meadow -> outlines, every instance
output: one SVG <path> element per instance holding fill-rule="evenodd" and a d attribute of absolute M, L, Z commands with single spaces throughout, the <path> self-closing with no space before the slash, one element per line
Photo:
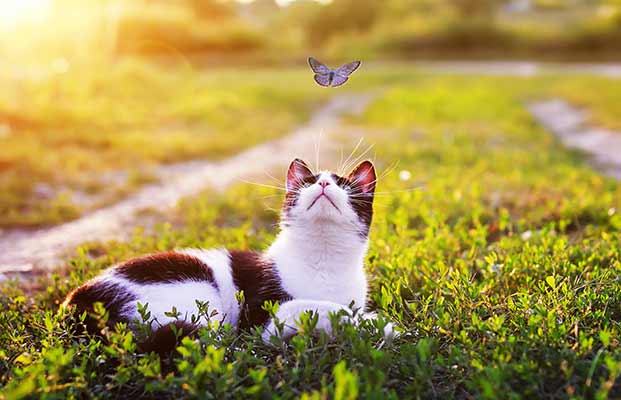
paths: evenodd
<path fill-rule="evenodd" d="M 336 324 L 336 338 L 304 333 L 287 342 L 262 343 L 259 331 L 239 335 L 228 327 L 201 330 L 197 338 L 183 338 L 175 355 L 162 359 L 156 354 L 136 354 L 136 337 L 124 325 L 105 332 L 106 341 L 71 330 L 72 318 L 58 313 L 58 306 L 67 292 L 112 263 L 146 252 L 191 246 L 262 249 L 274 238 L 281 192 L 241 183 L 223 194 L 209 193 L 187 200 L 152 232 L 137 231 L 128 242 L 86 243 L 70 261 L 39 281 L 36 289 L 14 280 L 0 285 L 0 398 L 128 398 L 301 398 L 305 399 L 402 398 L 604 398 L 621 396 L 621 352 L 620 333 L 621 287 L 618 276 L 621 269 L 621 185 L 593 169 L 582 154 L 565 149 L 533 120 L 524 106 L 531 100 L 559 96 L 590 109 L 594 124 L 621 129 L 619 112 L 621 81 L 587 76 L 546 76 L 523 78 L 436 75 L 403 64 L 371 68 L 343 90 L 377 92 L 377 96 L 363 115 L 348 118 L 347 124 L 361 129 L 367 142 L 374 144 L 373 157 L 380 174 L 367 265 L 370 282 L 369 306 L 398 325 L 402 336 L 389 343 L 370 329 Z M 125 105 L 111 101 L 85 111 L 42 100 L 28 119 L 59 133 L 58 141 L 84 140 L 79 153 L 66 152 L 60 157 L 67 163 L 89 158 L 88 170 L 98 173 L 105 170 L 106 157 L 118 158 L 121 166 L 133 166 L 135 160 L 157 164 L 195 157 L 220 156 L 280 134 L 308 117 L 310 111 L 330 94 L 305 85 L 288 85 L 295 79 L 309 78 L 301 69 L 220 72 L 206 76 L 193 72 L 206 91 L 186 90 L 175 74 L 167 84 L 139 83 L 127 95 L 140 111 L 123 113 Z M 164 134 L 159 140 L 140 134 L 162 126 L 167 117 L 213 129 L 182 130 L 173 143 Z M 40 161 L 47 151 L 39 148 L 30 166 L 46 182 L 54 168 Z M 46 109 L 55 106 L 72 116 L 71 130 L 52 129 L 57 114 Z M 128 120 L 103 118 L 106 107 L 119 110 L 111 115 L 127 115 Z M 96 125 L 109 136 L 79 134 Z M 120 90 L 118 86 L 95 86 L 91 90 Z M 15 142 L 27 151 L 33 144 Z M 300 321 L 308 329 L 313 321 Z"/>
<path fill-rule="evenodd" d="M 60 58 L 43 72 L 17 77 L 2 73 L 0 101 L 0 145 L 3 150 L 0 154 L 0 227 L 33 227 L 57 223 L 75 218 L 85 212 L 118 200 L 142 185 L 155 180 L 154 168 L 158 165 L 200 158 L 219 159 L 256 144 L 285 134 L 308 117 L 310 111 L 326 98 L 326 93 L 312 86 L 295 84 L 307 75 L 300 70 L 275 73 L 258 69 L 195 68 L 189 63 L 150 64 L 136 60 L 126 60 L 111 64 L 92 62 L 72 65 Z"/>

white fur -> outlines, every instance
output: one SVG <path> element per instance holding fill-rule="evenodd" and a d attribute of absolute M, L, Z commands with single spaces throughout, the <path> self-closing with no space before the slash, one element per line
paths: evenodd
<path fill-rule="evenodd" d="M 173 306 L 174 306 L 179 314 L 178 320 L 191 322 L 191 315 L 199 316 L 199 310 L 195 300 L 209 301 L 209 311 L 214 309 L 219 311 L 223 309 L 222 302 L 217 290 L 208 282 L 185 281 L 183 282 L 160 284 L 133 284 L 129 283 L 128 289 L 138 297 L 137 301 L 144 305 L 148 303 L 148 309 L 151 313 L 151 317 L 155 322 L 153 329 L 178 321 L 173 317 L 166 316 L 165 313 L 170 312 Z M 139 318 L 136 302 L 130 302 L 134 314 L 129 316 L 130 319 Z M 224 315 L 220 312 L 211 320 L 223 320 Z M 208 322 L 203 317 L 198 323 L 204 325 Z"/>
<path fill-rule="evenodd" d="M 318 226 L 311 232 L 297 232 L 293 229 L 289 229 L 280 235 L 268 251 L 268 257 L 274 261 L 285 291 L 295 298 L 331 301 L 344 305 L 354 302 L 355 307 L 364 308 L 367 290 L 367 284 L 362 265 L 366 244 L 356 243 L 355 240 L 339 238 L 339 234 L 329 227 Z"/>
<path fill-rule="evenodd" d="M 358 324 L 365 320 L 372 320 L 377 319 L 377 315 L 373 313 L 358 313 L 354 318 L 354 312 L 348 307 L 334 302 L 317 300 L 306 300 L 296 299 L 281 304 L 276 314 L 276 319 L 282 326 L 282 330 L 279 330 L 274 320 L 270 320 L 262 334 L 262 339 L 267 343 L 273 335 L 283 339 L 289 339 L 298 332 L 298 325 L 301 313 L 311 311 L 317 314 L 318 318 L 315 330 L 325 332 L 329 335 L 332 335 L 332 324 L 330 315 L 345 311 L 345 315 L 341 316 L 341 321 L 347 321 Z M 390 341 L 399 336 L 392 323 L 388 323 L 384 328 L 383 333 L 386 341 Z"/>
<path fill-rule="evenodd" d="M 208 303 L 209 316 L 214 309 L 218 313 L 209 319 L 211 320 L 236 325 L 239 314 L 239 307 L 235 297 L 236 289 L 233 282 L 228 251 L 217 249 L 208 250 L 192 249 L 186 249 L 178 252 L 196 257 L 211 269 L 217 288 L 209 282 L 186 281 L 182 282 L 160 283 L 135 283 L 115 273 L 115 269 L 109 269 L 100 276 L 98 280 L 122 285 L 125 289 L 136 296 L 136 300 L 128 303 L 124 308 L 123 313 L 128 320 L 141 319 L 136 306 L 139 301 L 142 305 L 149 304 L 147 309 L 151 314 L 151 320 L 155 322 L 152 327 L 155 329 L 177 320 L 173 317 L 166 316 L 165 313 L 170 312 L 174 306 L 179 314 L 178 320 L 190 322 L 192 315 L 199 316 L 199 310 L 195 300 Z M 197 322 L 201 325 L 206 325 L 208 321 L 204 316 Z"/>
<path fill-rule="evenodd" d="M 318 314 L 318 321 L 315 329 L 324 331 L 330 336 L 332 332 L 331 326 L 330 313 L 335 314 L 343 309 L 348 315 L 352 315 L 352 311 L 347 307 L 337 303 L 328 301 L 295 299 L 281 304 L 275 316 L 279 322 L 284 324 L 281 333 L 277 328 L 275 322 L 271 319 L 266 327 L 262 335 L 263 341 L 268 342 L 272 335 L 287 339 L 294 335 L 298 329 L 297 324 L 300 314 L 308 311 L 312 311 Z"/>
<path fill-rule="evenodd" d="M 234 326 L 236 325 L 239 317 L 239 305 L 235 296 L 237 290 L 234 284 L 230 262 L 230 255 L 228 251 L 224 249 L 213 250 L 191 249 L 186 249 L 179 252 L 196 257 L 211 268 L 220 297 L 221 309 L 216 309 L 225 316 L 224 322 L 228 323 Z"/>

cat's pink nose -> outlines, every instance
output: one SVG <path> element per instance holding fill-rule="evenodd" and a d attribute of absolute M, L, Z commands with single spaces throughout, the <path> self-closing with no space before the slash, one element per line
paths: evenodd
<path fill-rule="evenodd" d="M 328 181 L 321 181 L 317 183 L 321 186 L 321 187 L 325 189 L 329 184 L 330 186 L 330 182 Z"/>

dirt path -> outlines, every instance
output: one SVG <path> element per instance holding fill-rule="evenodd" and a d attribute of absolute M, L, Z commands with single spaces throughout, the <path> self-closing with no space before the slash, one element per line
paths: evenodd
<path fill-rule="evenodd" d="M 579 74 L 594 75 L 615 78 L 621 78 L 621 64 L 617 63 L 558 63 L 527 61 L 458 61 L 422 61 L 413 63 L 413 65 L 436 73 L 485 75 L 500 76 L 532 76 L 549 73 L 552 74 Z"/>
<path fill-rule="evenodd" d="M 530 60 L 494 60 L 484 61 L 455 59 L 438 61 L 430 60 L 423 60 L 410 62 L 406 64 L 440 73 L 488 75 L 515 76 L 532 76 L 543 73 L 564 74 L 584 74 L 611 77 L 621 77 L 621 63 L 617 62 L 542 62 Z M 49 79 L 55 72 L 46 66 L 38 68 L 33 66 L 26 68 L 19 66 L 13 67 L 6 65 L 0 67 L 0 75 L 4 75 L 12 80 L 38 80 Z"/>
<path fill-rule="evenodd" d="M 563 100 L 557 99 L 543 102 L 534 103 L 529 106 L 529 111 L 545 128 L 553 133 L 568 147 L 583 151 L 590 155 L 596 168 L 608 175 L 621 179 L 621 133 L 601 128 L 588 126 L 589 115 L 587 111 L 575 107 Z"/>
<path fill-rule="evenodd" d="M 318 136 L 322 131 L 325 135 L 321 143 L 323 154 L 329 141 L 324 139 L 339 126 L 339 117 L 344 113 L 361 113 L 371 99 L 371 95 L 348 95 L 336 97 L 315 113 L 307 124 L 295 130 L 289 135 L 281 139 L 259 145 L 220 162 L 194 161 L 166 166 L 159 169 L 160 182 L 146 186 L 128 198 L 111 206 L 89 213 L 78 219 L 55 227 L 31 231 L 11 231 L 0 236 L 0 278 L 16 273 L 26 273 L 36 267 L 50 268 L 57 265 L 80 244 L 89 241 L 102 241 L 126 238 L 136 226 L 141 225 L 140 210 L 166 211 L 175 206 L 180 199 L 196 195 L 208 187 L 223 190 L 241 178 L 259 176 L 270 169 L 285 168 L 294 157 L 304 157 L 314 161 Z"/>

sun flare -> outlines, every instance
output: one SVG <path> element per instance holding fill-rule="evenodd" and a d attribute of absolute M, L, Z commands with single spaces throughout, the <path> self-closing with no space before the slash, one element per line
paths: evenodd
<path fill-rule="evenodd" d="M 11 29 L 26 21 L 37 21 L 46 15 L 49 11 L 52 4 L 52 0 L 3 0 L 0 4 L 0 29 L 5 30 Z"/>

